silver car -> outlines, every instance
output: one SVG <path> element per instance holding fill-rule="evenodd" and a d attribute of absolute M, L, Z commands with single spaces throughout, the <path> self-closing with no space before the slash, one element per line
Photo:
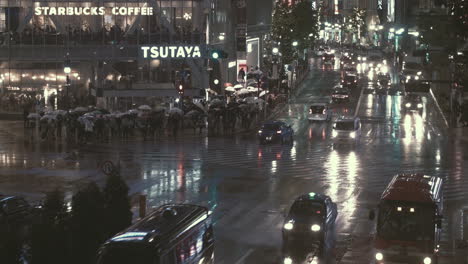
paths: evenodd
<path fill-rule="evenodd" d="M 332 138 L 334 143 L 356 143 L 360 140 L 361 132 L 361 123 L 359 117 L 339 117 L 334 124 L 332 130 Z"/>

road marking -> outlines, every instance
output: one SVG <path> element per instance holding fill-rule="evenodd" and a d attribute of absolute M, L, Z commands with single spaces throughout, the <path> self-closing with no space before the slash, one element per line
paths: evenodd
<path fill-rule="evenodd" d="M 245 259 L 250 255 L 252 254 L 254 250 L 253 249 L 249 249 L 235 264 L 243 264 Z"/>
<path fill-rule="evenodd" d="M 362 97 L 364 90 L 361 86 L 361 90 L 358 102 L 355 110 L 354 117 L 357 117 L 358 116 L 358 112 L 361 104 Z"/>
<path fill-rule="evenodd" d="M 438 102 L 435 97 L 434 92 L 433 94 L 432 88 L 429 90 L 432 97 L 435 102 L 437 107 L 441 114 L 444 120 L 447 127 L 448 129 L 449 125 L 448 122 Z"/>

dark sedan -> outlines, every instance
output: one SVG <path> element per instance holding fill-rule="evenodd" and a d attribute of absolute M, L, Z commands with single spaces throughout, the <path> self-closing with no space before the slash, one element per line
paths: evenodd
<path fill-rule="evenodd" d="M 350 98 L 350 91 L 346 88 L 335 88 L 332 93 L 332 99 L 333 103 L 348 102 L 349 102 Z"/>
<path fill-rule="evenodd" d="M 338 214 L 336 204 L 332 202 L 331 198 L 325 195 L 311 192 L 311 193 L 300 196 L 294 201 L 285 219 L 283 227 L 283 243 L 290 243 L 294 241 L 305 241 L 305 244 L 315 244 L 323 248 L 328 232 L 329 233 L 333 227 Z"/>
<path fill-rule="evenodd" d="M 262 125 L 261 129 L 258 132 L 258 136 L 260 143 L 264 144 L 268 142 L 277 142 L 286 143 L 286 142 L 293 143 L 293 136 L 294 132 L 291 126 L 283 122 L 279 121 L 274 121 L 272 122 L 268 122 Z"/>

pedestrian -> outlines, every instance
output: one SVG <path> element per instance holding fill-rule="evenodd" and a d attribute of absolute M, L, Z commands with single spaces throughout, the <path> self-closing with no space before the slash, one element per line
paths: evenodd
<path fill-rule="evenodd" d="M 238 79 L 240 79 L 240 80 L 244 81 L 246 73 L 245 72 L 243 67 L 241 67 L 238 74 Z"/>

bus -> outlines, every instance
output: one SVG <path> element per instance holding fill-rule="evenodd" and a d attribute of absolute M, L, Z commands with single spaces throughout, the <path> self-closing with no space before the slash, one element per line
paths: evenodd
<path fill-rule="evenodd" d="M 422 174 L 400 174 L 393 177 L 382 195 L 378 206 L 377 223 L 377 228 L 373 243 L 374 249 L 375 263 L 405 263 L 432 264 L 437 262 L 441 232 L 441 222 L 443 210 L 443 195 L 442 186 L 443 180 L 439 177 L 430 176 Z M 374 220 L 375 213 L 372 209 L 369 215 L 370 220 Z"/>
<path fill-rule="evenodd" d="M 198 205 L 182 204 L 168 204 L 160 207 L 156 210 L 133 225 L 106 241 L 99 249 L 97 259 L 97 264 L 189 264 L 193 263 L 208 264 L 212 264 L 214 260 L 214 242 L 213 229 L 210 211 L 206 208 Z"/>

